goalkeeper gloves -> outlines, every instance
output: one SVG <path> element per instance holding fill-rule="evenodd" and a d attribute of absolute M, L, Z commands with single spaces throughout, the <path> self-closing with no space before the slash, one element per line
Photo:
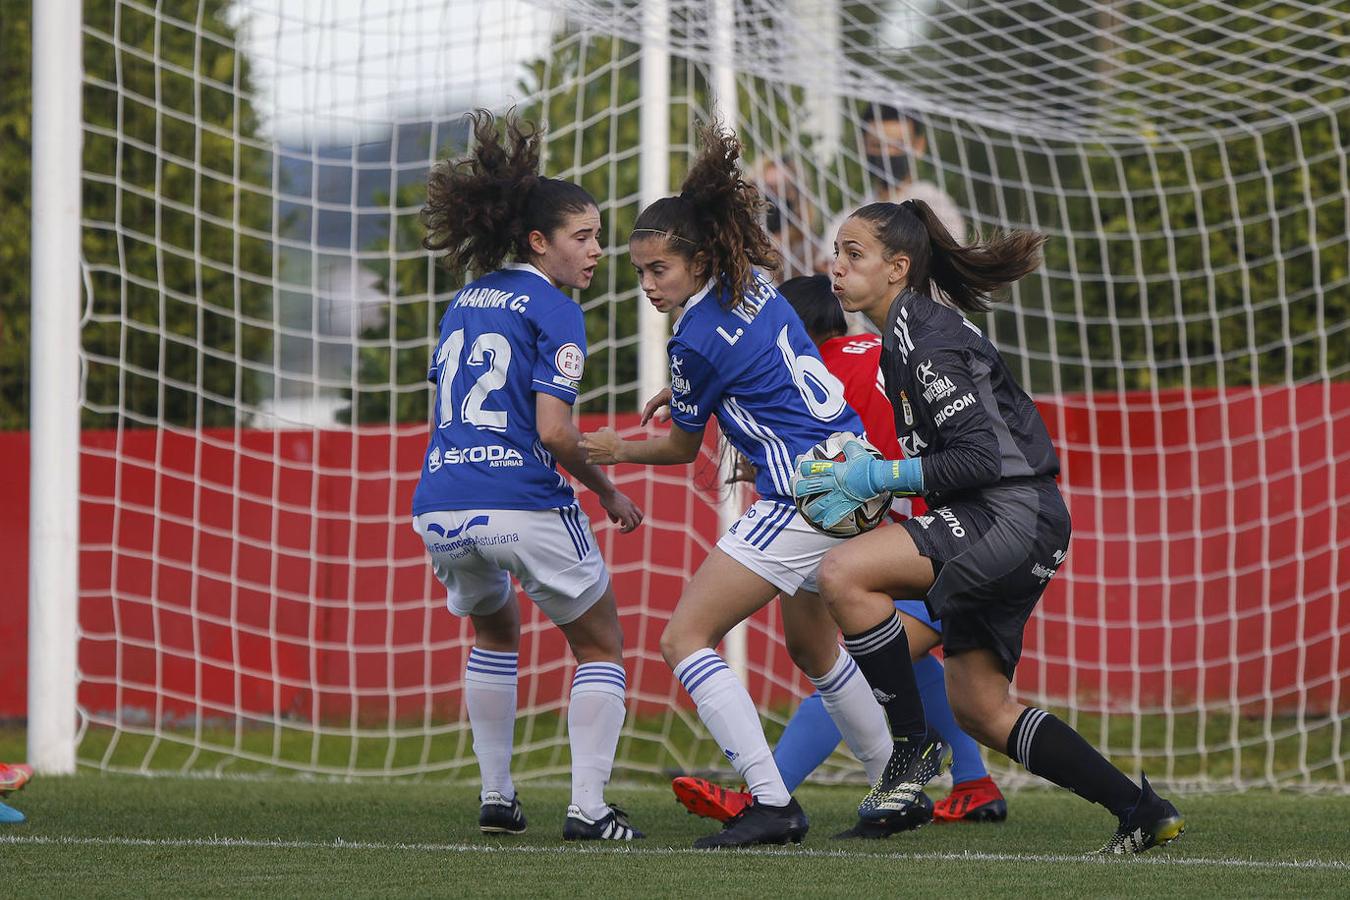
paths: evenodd
<path fill-rule="evenodd" d="M 795 497 L 820 495 L 806 505 L 804 511 L 808 517 L 822 527 L 829 528 L 873 498 L 886 493 L 917 494 L 923 491 L 923 473 L 919 459 L 877 460 L 857 441 L 847 441 L 844 446 L 845 461 L 801 460 L 798 466 L 798 476 L 793 487 Z"/>

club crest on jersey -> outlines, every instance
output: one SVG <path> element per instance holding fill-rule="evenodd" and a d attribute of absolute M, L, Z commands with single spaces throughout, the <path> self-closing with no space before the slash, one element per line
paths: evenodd
<path fill-rule="evenodd" d="M 932 360 L 927 360 L 916 367 L 916 374 L 920 383 L 924 386 L 923 397 L 924 401 L 930 404 L 946 397 L 955 392 L 956 388 L 951 379 L 936 372 Z"/>
<path fill-rule="evenodd" d="M 913 426 L 914 422 L 913 411 L 908 398 L 906 392 L 902 390 L 900 396 L 902 407 L 902 412 L 904 421 L 907 426 Z"/>
<path fill-rule="evenodd" d="M 577 344 L 568 342 L 558 349 L 555 355 L 555 366 L 560 373 L 567 378 L 577 382 L 581 379 L 584 367 L 585 354 Z"/>
<path fill-rule="evenodd" d="M 428 471 L 433 473 L 439 470 L 442 465 L 442 455 L 439 447 L 434 447 L 428 457 L 427 462 Z"/>

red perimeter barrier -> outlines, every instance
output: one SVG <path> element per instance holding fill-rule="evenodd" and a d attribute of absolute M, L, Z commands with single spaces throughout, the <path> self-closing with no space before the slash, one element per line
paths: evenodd
<path fill-rule="evenodd" d="M 164 716 L 270 716 L 274 710 L 301 718 L 455 717 L 468 628 L 446 612 L 407 514 L 426 441 L 421 428 L 278 432 L 244 430 L 84 432 L 81 462 L 81 705 L 90 710 L 140 708 Z M 1350 430 L 1350 384 L 1296 388 L 1065 397 L 1040 403 L 1064 462 L 1063 486 L 1076 526 L 1069 558 L 1028 627 L 1017 687 L 1023 694 L 1108 706 L 1234 702 L 1250 711 L 1325 710 L 1350 667 L 1350 605 L 1340 601 L 1350 575 Z M 717 538 L 716 516 L 706 489 L 690 488 L 691 476 L 708 486 L 713 476 L 706 459 L 692 467 L 651 470 L 622 466 L 615 476 L 652 520 L 630 536 L 602 529 L 600 545 L 613 570 L 630 657 L 630 682 L 646 706 L 686 700 L 659 659 L 657 640 L 685 579 Z M 0 512 L 4 570 L 12 587 L 0 628 L 0 718 L 26 714 L 28 434 L 0 433 L 0 468 L 9 500 Z M 559 703 L 572 668 L 561 637 L 527 602 L 521 703 Z M 772 606 L 759 614 L 750 634 L 751 690 L 758 702 L 784 701 L 805 686 L 772 636 L 778 618 Z M 582 504 L 597 525 L 605 520 L 592 494 Z"/>

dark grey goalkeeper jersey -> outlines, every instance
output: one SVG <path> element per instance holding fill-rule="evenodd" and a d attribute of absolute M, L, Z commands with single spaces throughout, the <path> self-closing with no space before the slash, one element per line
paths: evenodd
<path fill-rule="evenodd" d="M 1018 385 L 996 349 L 977 327 L 953 310 L 916 291 L 905 290 L 890 307 L 880 363 L 887 394 L 894 409 L 898 440 L 907 457 L 921 457 L 929 506 L 937 506 L 958 495 L 1011 478 L 1057 475 L 1060 466 L 1043 420 L 1031 399 Z"/>

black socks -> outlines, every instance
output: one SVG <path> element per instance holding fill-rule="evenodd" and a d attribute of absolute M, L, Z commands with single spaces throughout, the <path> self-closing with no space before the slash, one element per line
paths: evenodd
<path fill-rule="evenodd" d="M 844 645 L 863 673 L 876 698 L 886 712 L 893 739 L 923 735 L 926 730 L 925 716 L 912 665 L 907 637 L 898 614 L 857 635 L 844 635 Z"/>
<path fill-rule="evenodd" d="M 1060 719 L 1040 709 L 1028 706 L 1019 717 L 1008 737 L 1006 754 L 1031 772 L 1108 809 L 1122 819 L 1137 804 L 1141 789 L 1108 761 L 1080 735 Z"/>

